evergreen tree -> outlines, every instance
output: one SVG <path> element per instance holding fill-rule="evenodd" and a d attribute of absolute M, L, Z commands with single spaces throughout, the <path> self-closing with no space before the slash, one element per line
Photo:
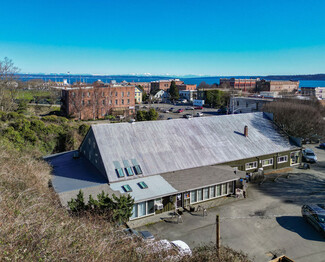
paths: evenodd
<path fill-rule="evenodd" d="M 76 199 L 70 199 L 72 200 L 68 202 L 68 205 L 71 211 L 77 213 L 86 210 L 86 205 L 84 201 L 84 195 L 81 189 L 78 194 Z"/>
<path fill-rule="evenodd" d="M 170 96 L 171 100 L 175 100 L 179 99 L 179 91 L 177 86 L 176 85 L 175 81 L 172 81 L 171 84 L 169 91 Z"/>
<path fill-rule="evenodd" d="M 121 223 L 127 222 L 132 215 L 133 214 L 132 212 L 134 203 L 134 199 L 128 194 L 127 196 L 123 195 L 122 195 L 119 197 L 115 196 L 115 194 L 113 194 L 114 205 L 113 214 L 113 221 L 117 222 L 119 224 L 123 224 Z"/>

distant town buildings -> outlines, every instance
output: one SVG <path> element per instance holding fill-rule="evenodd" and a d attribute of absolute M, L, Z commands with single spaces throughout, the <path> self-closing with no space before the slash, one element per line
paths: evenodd
<path fill-rule="evenodd" d="M 301 87 L 301 94 L 305 96 L 308 96 L 315 97 L 320 100 L 325 100 L 325 87 Z"/>

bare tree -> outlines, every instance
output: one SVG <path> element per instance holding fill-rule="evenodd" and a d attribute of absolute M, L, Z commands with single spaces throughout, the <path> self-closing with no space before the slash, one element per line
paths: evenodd
<path fill-rule="evenodd" d="M 18 74 L 19 70 L 9 58 L 5 57 L 3 61 L 0 60 L 0 109 L 4 111 L 10 111 L 14 109 L 15 108 L 15 104 L 14 100 L 16 96 L 18 87 L 17 76 L 17 72 Z"/>
<path fill-rule="evenodd" d="M 274 114 L 274 119 L 277 124 L 287 133 L 292 136 L 299 137 L 304 139 L 308 139 L 316 136 L 320 137 L 324 137 L 325 133 L 325 124 L 324 120 L 322 116 L 322 107 L 319 103 L 319 101 L 306 101 L 294 99 L 286 99 L 267 104 L 264 106 L 263 111 L 270 112 Z"/>
<path fill-rule="evenodd" d="M 79 87 L 69 92 L 70 99 L 67 100 L 67 103 L 70 103 L 72 109 L 70 113 L 70 114 L 75 115 L 77 114 L 78 115 L 78 119 L 81 120 L 81 114 L 85 105 L 84 94 L 84 90 L 80 85 Z M 71 104 L 70 102 L 71 100 Z"/>

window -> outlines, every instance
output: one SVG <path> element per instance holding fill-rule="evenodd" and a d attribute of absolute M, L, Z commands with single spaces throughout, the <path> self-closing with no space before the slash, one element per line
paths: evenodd
<path fill-rule="evenodd" d="M 105 100 L 102 100 L 102 105 L 105 105 Z"/>
<path fill-rule="evenodd" d="M 141 216 L 145 216 L 146 214 L 146 202 L 142 202 L 138 204 L 138 213 L 139 217 Z"/>
<path fill-rule="evenodd" d="M 118 94 L 119 93 L 115 92 L 115 96 L 118 96 Z"/>
<path fill-rule="evenodd" d="M 121 168 L 115 169 L 116 172 L 119 178 L 124 177 L 124 173 L 122 169 L 123 168 Z"/>
<path fill-rule="evenodd" d="M 237 106 L 239 106 L 239 101 L 237 101 Z"/>
<path fill-rule="evenodd" d="M 84 92 L 82 92 L 82 99 L 84 96 Z"/>
<path fill-rule="evenodd" d="M 246 102 L 246 107 L 248 107 L 248 102 Z"/>
<path fill-rule="evenodd" d="M 227 193 L 227 184 L 225 183 L 226 184 L 222 184 L 222 195 L 228 194 Z"/>
<path fill-rule="evenodd" d="M 204 199 L 209 199 L 209 188 L 204 188 L 203 191 Z"/>
<path fill-rule="evenodd" d="M 148 188 L 147 184 L 146 183 L 142 181 L 143 182 L 139 182 L 138 184 L 141 189 L 145 189 Z"/>
<path fill-rule="evenodd" d="M 197 202 L 197 192 L 195 189 L 193 192 L 192 190 L 190 194 L 191 196 L 190 197 L 191 201 L 189 202 L 193 203 Z"/>
<path fill-rule="evenodd" d="M 248 170 L 257 168 L 257 161 L 253 161 L 255 162 L 246 163 L 245 168 L 245 170 Z"/>
<path fill-rule="evenodd" d="M 87 103 L 87 105 L 90 105 L 90 100 L 88 100 Z"/>
<path fill-rule="evenodd" d="M 121 97 L 124 97 L 124 92 L 121 92 Z"/>
<path fill-rule="evenodd" d="M 122 187 L 125 192 L 132 192 L 132 188 L 128 185 L 123 185 Z"/>
<path fill-rule="evenodd" d="M 109 105 L 113 104 L 112 103 L 112 100 L 109 100 Z"/>
<path fill-rule="evenodd" d="M 271 159 L 262 160 L 262 167 L 269 166 L 273 165 L 273 158 L 269 158 Z"/>
<path fill-rule="evenodd" d="M 127 96 L 129 97 L 130 96 L 130 92 L 127 92 Z"/>
<path fill-rule="evenodd" d="M 87 96 L 90 97 L 90 92 L 87 92 Z"/>
<path fill-rule="evenodd" d="M 127 104 L 130 104 L 130 99 L 127 99 Z"/>
<path fill-rule="evenodd" d="M 133 176 L 134 174 L 131 168 L 132 167 L 126 167 L 125 169 L 128 176 Z"/>
<path fill-rule="evenodd" d="M 142 171 L 139 165 L 135 165 L 137 166 L 134 166 L 134 170 L 136 175 L 142 174 Z"/>
<path fill-rule="evenodd" d="M 118 100 L 115 100 L 115 105 L 118 105 Z"/>
<path fill-rule="evenodd" d="M 155 200 L 151 200 L 147 202 L 148 204 L 148 214 L 153 214 L 155 212 L 154 201 Z"/>
<path fill-rule="evenodd" d="M 233 193 L 234 193 L 234 185 L 233 187 L 234 183 L 233 185 L 234 182 L 230 182 L 226 184 L 228 184 L 228 194 Z"/>
<path fill-rule="evenodd" d="M 136 204 L 134 204 L 133 207 L 132 214 L 131 218 L 135 218 L 138 217 L 138 207 L 137 209 L 138 205 Z"/>
<path fill-rule="evenodd" d="M 286 155 L 287 156 L 282 156 L 278 157 L 277 162 L 280 163 L 284 163 L 288 161 L 288 156 Z"/>
<path fill-rule="evenodd" d="M 104 92 L 102 92 L 102 97 L 104 97 Z"/>
<path fill-rule="evenodd" d="M 217 196 L 221 196 L 221 185 L 218 185 L 216 186 Z"/>
<path fill-rule="evenodd" d="M 124 105 L 124 99 L 122 99 L 121 102 L 122 105 Z"/>
<path fill-rule="evenodd" d="M 203 200 L 202 189 L 198 189 L 200 190 L 197 190 L 198 194 L 198 201 L 202 201 Z"/>
<path fill-rule="evenodd" d="M 213 198 L 215 197 L 215 186 L 211 186 L 210 189 L 210 197 Z"/>
<path fill-rule="evenodd" d="M 72 92 L 72 97 L 75 97 L 75 92 Z"/>
<path fill-rule="evenodd" d="M 83 99 L 82 101 L 82 105 L 84 105 L 85 104 Z"/>

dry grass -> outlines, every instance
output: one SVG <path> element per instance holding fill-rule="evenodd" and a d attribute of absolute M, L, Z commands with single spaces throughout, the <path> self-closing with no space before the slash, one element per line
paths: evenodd
<path fill-rule="evenodd" d="M 160 261 L 169 261 L 167 252 L 161 252 L 157 254 L 136 251 L 146 244 L 138 239 L 126 237 L 119 228 L 114 227 L 99 217 L 90 216 L 76 217 L 71 217 L 65 209 L 61 207 L 56 195 L 47 187 L 50 176 L 50 168 L 44 161 L 33 158 L 29 155 L 9 149 L 0 143 L 0 261 Z M 243 254 L 225 251 L 229 259 L 217 259 L 214 247 L 205 247 L 194 251 L 192 258 L 183 258 L 184 261 L 247 261 Z"/>

